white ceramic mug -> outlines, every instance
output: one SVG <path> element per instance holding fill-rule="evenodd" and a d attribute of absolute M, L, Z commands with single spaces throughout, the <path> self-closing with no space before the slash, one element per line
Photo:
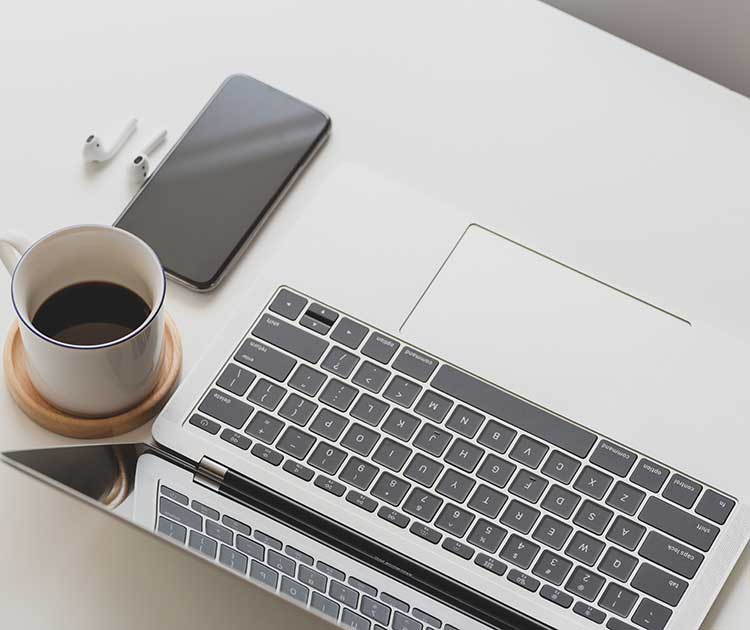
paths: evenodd
<path fill-rule="evenodd" d="M 120 229 L 103 225 L 79 225 L 53 232 L 32 244 L 20 234 L 9 233 L 0 237 L 0 259 L 11 274 L 11 297 L 19 322 L 29 375 L 38 392 L 52 405 L 73 414 L 90 417 L 113 415 L 137 405 L 156 387 L 160 365 L 164 333 L 164 303 L 166 291 L 166 280 L 160 261 L 152 249 L 138 237 Z M 149 315 L 139 327 L 123 337 L 105 344 L 86 346 L 64 343 L 44 335 L 31 324 L 36 311 L 48 297 L 67 286 L 86 281 L 106 281 L 124 286 L 139 295 L 151 308 Z"/>

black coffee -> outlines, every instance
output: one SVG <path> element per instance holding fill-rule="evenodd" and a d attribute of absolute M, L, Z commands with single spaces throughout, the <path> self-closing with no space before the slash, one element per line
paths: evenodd
<path fill-rule="evenodd" d="M 46 336 L 61 342 L 76 345 L 98 345 L 114 341 L 127 335 L 139 327 L 147 318 L 151 310 L 147 303 L 139 296 L 128 288 L 110 282 L 83 282 L 63 288 L 47 298 L 34 315 L 32 325 Z"/>

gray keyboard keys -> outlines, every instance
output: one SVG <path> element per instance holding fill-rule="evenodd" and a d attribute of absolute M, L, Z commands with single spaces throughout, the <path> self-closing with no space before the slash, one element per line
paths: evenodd
<path fill-rule="evenodd" d="M 326 379 L 324 374 L 307 366 L 302 364 L 296 370 L 289 381 L 289 386 L 310 396 L 315 396 Z"/>
<path fill-rule="evenodd" d="M 372 495 L 390 504 L 395 506 L 399 505 L 411 486 L 409 483 L 387 472 L 383 472 L 372 490 Z"/>
<path fill-rule="evenodd" d="M 412 453 L 411 449 L 389 438 L 385 438 L 375 452 L 372 458 L 375 462 L 385 466 L 394 471 L 398 471 L 402 468 L 406 461 Z"/>
<path fill-rule="evenodd" d="M 281 289 L 269 306 L 270 310 L 290 320 L 295 320 L 303 310 L 307 303 L 306 299 L 293 293 L 286 289 Z"/>
<path fill-rule="evenodd" d="M 553 485 L 548 492 L 541 504 L 543 508 L 563 518 L 569 518 L 572 514 L 581 499 L 578 495 L 558 485 Z"/>
<path fill-rule="evenodd" d="M 300 325 L 321 335 L 326 335 L 330 329 L 330 326 L 326 323 L 319 320 L 307 314 L 304 314 L 299 321 Z"/>
<path fill-rule="evenodd" d="M 279 411 L 279 415 L 288 420 L 300 426 L 304 426 L 307 424 L 317 408 L 316 404 L 296 394 L 292 393 L 286 400 Z"/>
<path fill-rule="evenodd" d="M 467 560 L 473 556 L 475 552 L 473 548 L 457 540 L 447 536 L 443 541 L 441 547 L 446 550 Z"/>
<path fill-rule="evenodd" d="M 414 488 L 410 494 L 403 507 L 404 511 L 426 522 L 430 522 L 439 508 L 443 501 L 439 498 L 419 488 Z"/>
<path fill-rule="evenodd" d="M 608 540 L 632 551 L 636 548 L 641 539 L 645 533 L 646 528 L 624 517 L 618 516 L 610 528 L 606 536 Z"/>
<path fill-rule="evenodd" d="M 539 511 L 516 500 L 512 500 L 501 517 L 500 522 L 505 525 L 514 529 L 524 534 L 528 533 L 536 522 L 540 515 Z"/>
<path fill-rule="evenodd" d="M 292 559 L 274 550 L 269 550 L 266 561 L 268 565 L 280 572 L 291 576 L 295 576 L 296 570 L 296 562 Z"/>
<path fill-rule="evenodd" d="M 601 624 L 606 618 L 606 614 L 597 609 L 585 604 L 584 602 L 577 602 L 573 608 L 573 612 L 597 624 Z"/>
<path fill-rule="evenodd" d="M 422 523 L 414 522 L 409 529 L 410 532 L 433 544 L 437 544 L 442 537 L 442 534 Z"/>
<path fill-rule="evenodd" d="M 637 571 L 631 583 L 632 587 L 665 603 L 671 606 L 676 606 L 679 602 L 688 586 L 687 582 L 654 566 L 644 562 Z"/>
<path fill-rule="evenodd" d="M 691 549 L 684 544 L 667 537 L 653 530 L 648 535 L 638 551 L 639 555 L 667 569 L 687 578 L 693 578 L 705 557 L 700 553 Z"/>
<path fill-rule="evenodd" d="M 345 494 L 346 488 L 343 484 L 322 475 L 318 475 L 315 480 L 314 485 L 332 494 L 339 497 Z"/>
<path fill-rule="evenodd" d="M 427 626 L 431 628 L 438 629 L 442 627 L 442 621 L 431 615 L 415 607 L 412 611 L 412 615 L 417 619 L 422 622 Z"/>
<path fill-rule="evenodd" d="M 587 465 L 581 472 L 573 486 L 577 490 L 584 493 L 593 498 L 599 500 L 603 498 L 613 480 L 612 477 Z"/>
<path fill-rule="evenodd" d="M 547 600 L 556 604 L 564 608 L 569 608 L 574 601 L 571 596 L 549 585 L 543 585 L 540 591 L 540 596 Z"/>
<path fill-rule="evenodd" d="M 333 325 L 339 317 L 338 313 L 329 308 L 317 303 L 312 303 L 305 314 L 329 326 Z"/>
<path fill-rule="evenodd" d="M 193 414 L 189 421 L 190 424 L 199 428 L 213 435 L 217 434 L 221 428 L 221 424 L 198 414 Z"/>
<path fill-rule="evenodd" d="M 378 517 L 400 528 L 404 529 L 409 524 L 410 520 L 408 517 L 401 513 L 386 506 L 382 506 L 377 513 Z"/>
<path fill-rule="evenodd" d="M 365 326 L 354 321 L 347 317 L 343 317 L 336 326 L 331 334 L 331 338 L 335 341 L 342 344 L 351 349 L 356 349 L 367 334 L 368 330 Z"/>
<path fill-rule="evenodd" d="M 391 609 L 384 604 L 366 595 L 362 597 L 360 605 L 360 611 L 366 616 L 384 625 L 389 623 L 391 613 Z"/>
<path fill-rule="evenodd" d="M 554 451 L 550 454 L 541 471 L 546 475 L 564 484 L 570 483 L 577 472 L 581 465 L 579 461 L 559 451 Z"/>
<path fill-rule="evenodd" d="M 254 369 L 268 377 L 280 382 L 284 382 L 296 363 L 296 360 L 282 353 L 270 346 L 255 339 L 246 339 L 234 357 L 235 361 Z"/>
<path fill-rule="evenodd" d="M 231 392 L 238 396 L 244 396 L 244 395 L 255 378 L 255 374 L 236 365 L 230 364 L 223 371 L 217 382 L 218 386 Z"/>
<path fill-rule="evenodd" d="M 329 594 L 332 599 L 352 608 L 356 609 L 359 601 L 359 594 L 355 589 L 351 588 L 336 580 L 330 580 Z"/>
<path fill-rule="evenodd" d="M 255 414 L 244 432 L 267 444 L 271 444 L 276 438 L 284 426 L 284 423 L 276 418 L 260 411 Z"/>
<path fill-rule="evenodd" d="M 269 410 L 274 410 L 281 401 L 287 391 L 280 386 L 276 385 L 265 379 L 261 379 L 253 388 L 248 398 L 253 402 Z"/>
<path fill-rule="evenodd" d="M 549 450 L 547 446 L 536 441 L 526 436 L 521 436 L 510 453 L 510 457 L 528 467 L 534 469 L 538 467 Z"/>
<path fill-rule="evenodd" d="M 497 575 L 502 576 L 507 570 L 507 565 L 496 558 L 480 552 L 475 558 L 474 563 L 479 566 Z"/>
<path fill-rule="evenodd" d="M 436 527 L 457 537 L 462 538 L 474 520 L 474 515 L 469 512 L 449 503 L 445 505 L 435 522 Z"/>
<path fill-rule="evenodd" d="M 626 477 L 636 460 L 638 455 L 625 448 L 606 440 L 601 440 L 592 453 L 590 459 L 592 463 L 608 471 L 621 477 Z"/>
<path fill-rule="evenodd" d="M 341 434 L 349 423 L 348 419 L 327 409 L 323 408 L 318 413 L 315 419 L 310 426 L 311 431 L 334 442 L 337 441 Z"/>
<path fill-rule="evenodd" d="M 304 433 L 293 427 L 287 427 L 276 445 L 279 450 L 300 460 L 304 459 L 316 440 L 314 437 Z"/>
<path fill-rule="evenodd" d="M 394 376 L 382 395 L 387 399 L 406 408 L 410 407 L 421 391 L 421 386 L 400 376 Z"/>
<path fill-rule="evenodd" d="M 415 412 L 422 416 L 431 420 L 437 423 L 441 423 L 452 406 L 453 402 L 431 390 L 426 390 L 415 407 Z"/>
<path fill-rule="evenodd" d="M 198 514 L 172 501 L 165 497 L 161 497 L 159 501 L 159 512 L 170 519 L 195 530 L 202 531 L 202 517 Z"/>
<path fill-rule="evenodd" d="M 534 567 L 532 573 L 558 586 L 564 581 L 573 566 L 573 563 L 547 550 L 545 550 L 541 555 Z"/>
<path fill-rule="evenodd" d="M 626 584 L 628 580 L 638 563 L 637 559 L 614 547 L 609 547 L 598 567 L 599 571 Z"/>
<path fill-rule="evenodd" d="M 378 505 L 376 501 L 370 497 L 353 490 L 351 490 L 346 496 L 346 500 L 350 503 L 359 507 L 370 513 L 374 512 Z"/>
<path fill-rule="evenodd" d="M 262 563 L 256 560 L 251 560 L 251 566 L 249 575 L 253 578 L 273 589 L 277 588 L 278 580 L 278 573 L 274 570 Z"/>
<path fill-rule="evenodd" d="M 645 498 L 645 493 L 624 482 L 618 481 L 607 498 L 606 503 L 615 508 L 630 515 L 634 515 Z"/>
<path fill-rule="evenodd" d="M 311 607 L 325 615 L 335 620 L 338 618 L 340 608 L 339 604 L 317 592 L 313 592 L 310 603 Z"/>
<path fill-rule="evenodd" d="M 468 507 L 488 517 L 493 518 L 497 516 L 507 500 L 507 496 L 481 483 L 472 496 L 468 504 Z"/>
<path fill-rule="evenodd" d="M 574 529 L 566 524 L 559 521 L 551 516 L 545 515 L 534 532 L 533 538 L 557 550 L 561 549 Z"/>
<path fill-rule="evenodd" d="M 499 526 L 484 519 L 480 519 L 474 526 L 471 532 L 467 538 L 468 542 L 492 554 L 494 554 L 507 534 L 507 530 Z"/>
<path fill-rule="evenodd" d="M 229 429 L 225 429 L 220 435 L 221 439 L 243 450 L 247 450 L 251 444 L 251 440 L 244 436 Z"/>
<path fill-rule="evenodd" d="M 445 450 L 452 437 L 448 432 L 425 423 L 422 427 L 413 442 L 414 446 L 435 456 L 439 457 Z"/>
<path fill-rule="evenodd" d="M 458 467 L 468 472 L 473 471 L 484 454 L 484 450 L 473 444 L 463 439 L 456 439 L 453 443 L 444 457 L 445 461 Z"/>
<path fill-rule="evenodd" d="M 282 576 L 280 588 L 280 592 L 289 596 L 302 603 L 307 603 L 307 599 L 309 594 L 309 589 L 300 583 L 286 576 Z"/>
<path fill-rule="evenodd" d="M 650 630 L 662 630 L 664 629 L 672 614 L 671 610 L 647 598 L 643 598 L 636 609 L 632 617 L 632 622 L 641 627 Z"/>
<path fill-rule="evenodd" d="M 476 434 L 485 418 L 485 416 L 463 406 L 459 404 L 453 412 L 447 422 L 446 426 L 456 432 L 467 437 L 472 438 Z"/>
<path fill-rule="evenodd" d="M 229 516 L 225 515 L 222 518 L 222 523 L 228 527 L 242 534 L 250 535 L 252 529 L 247 525 Z"/>
<path fill-rule="evenodd" d="M 241 574 L 246 574 L 248 563 L 248 557 L 236 550 L 225 545 L 221 545 L 221 548 L 219 558 L 220 563 L 234 571 Z"/>
<path fill-rule="evenodd" d="M 479 443 L 499 453 L 505 453 L 517 434 L 515 430 L 505 426 L 494 420 L 489 420 L 484 427 L 478 438 Z"/>
<path fill-rule="evenodd" d="M 206 534 L 228 545 L 232 545 L 234 536 L 231 530 L 211 520 L 206 520 L 205 525 L 205 530 Z"/>
<path fill-rule="evenodd" d="M 389 408 L 388 404 L 367 394 L 362 394 L 355 404 L 350 413 L 354 417 L 373 426 L 377 426 L 380 422 Z"/>
<path fill-rule="evenodd" d="M 590 602 L 594 601 L 605 583 L 605 579 L 598 575 L 582 567 L 577 567 L 566 584 L 565 589 L 581 598 Z M 604 617 L 602 614 L 602 621 Z"/>
<path fill-rule="evenodd" d="M 363 387 L 374 393 L 379 392 L 387 380 L 390 375 L 389 371 L 366 360 L 357 371 L 353 379 L 354 383 Z"/>
<path fill-rule="evenodd" d="M 342 465 L 347 456 L 345 452 L 324 442 L 320 442 L 315 448 L 307 461 L 312 466 L 333 476 Z"/>
<path fill-rule="evenodd" d="M 212 559 L 216 558 L 216 553 L 218 544 L 217 541 L 210 538 L 196 531 L 191 531 L 189 538 L 189 546 L 200 553 Z"/>
<path fill-rule="evenodd" d="M 322 368 L 335 374 L 343 378 L 348 378 L 351 373 L 357 364 L 359 360 L 357 356 L 339 347 L 333 347 L 321 364 Z"/>
<path fill-rule="evenodd" d="M 236 545 L 239 550 L 251 558 L 262 561 L 264 560 L 265 549 L 261 544 L 239 534 L 236 539 Z"/>
<path fill-rule="evenodd" d="M 521 568 L 526 569 L 530 566 L 540 549 L 538 545 L 532 543 L 525 539 L 513 534 L 508 540 L 500 553 L 501 558 Z"/>
<path fill-rule="evenodd" d="M 641 459 L 635 467 L 630 477 L 630 481 L 637 485 L 657 494 L 669 476 L 669 470 L 661 465 L 646 459 Z"/>
<path fill-rule="evenodd" d="M 548 484 L 547 479 L 523 469 L 519 471 L 509 489 L 510 492 L 532 503 L 536 503 L 542 495 Z"/>
<path fill-rule="evenodd" d="M 185 506 L 188 506 L 189 502 L 188 497 L 181 493 L 167 486 L 162 484 L 160 487 L 160 492 L 172 500 Z"/>
<path fill-rule="evenodd" d="M 221 421 L 226 424 L 238 429 L 242 427 L 253 410 L 253 407 L 244 402 L 230 396 L 217 389 L 212 389 L 207 395 L 198 408 L 201 412 Z"/>
<path fill-rule="evenodd" d="M 350 576 L 347 581 L 349 585 L 368 595 L 372 597 L 377 597 L 377 589 L 374 587 L 358 579 L 353 576 Z"/>
<path fill-rule="evenodd" d="M 502 489 L 509 481 L 516 468 L 515 464 L 513 464 L 490 454 L 485 459 L 477 473 L 478 477 Z"/>
<path fill-rule="evenodd" d="M 404 347 L 394 361 L 392 367 L 396 370 L 424 383 L 428 380 L 436 368 L 438 363 L 435 359 L 419 351 L 409 347 Z"/>
<path fill-rule="evenodd" d="M 719 527 L 694 516 L 675 506 L 669 504 L 655 497 L 650 497 L 639 514 L 639 520 L 646 523 L 703 551 L 709 550 L 719 532 Z"/>
<path fill-rule="evenodd" d="M 601 554 L 606 545 L 602 542 L 578 530 L 565 550 L 565 554 L 589 566 L 593 566 L 596 562 Z"/>
<path fill-rule="evenodd" d="M 363 354 L 383 364 L 387 364 L 396 352 L 400 344 L 396 341 L 378 332 L 373 332 L 365 343 L 361 350 Z"/>
<path fill-rule="evenodd" d="M 491 415 L 502 419 L 509 424 L 553 444 L 562 449 L 580 457 L 585 457 L 597 439 L 595 434 L 516 397 L 490 384 L 448 365 L 442 364 L 431 381 L 435 389 L 454 397 Z"/>
<path fill-rule="evenodd" d="M 380 434 L 358 423 L 353 423 L 341 441 L 342 446 L 361 455 L 366 456 L 371 452 L 374 446 L 380 438 Z"/>
<path fill-rule="evenodd" d="M 326 592 L 327 588 L 328 578 L 323 574 L 307 566 L 300 566 L 297 578 L 303 583 L 321 592 Z"/>
<path fill-rule="evenodd" d="M 380 599 L 389 606 L 397 611 L 408 613 L 410 609 L 409 604 L 387 593 L 383 592 L 380 595 Z"/>
<path fill-rule="evenodd" d="M 725 523 L 735 504 L 733 500 L 727 497 L 721 495 L 710 489 L 707 489 L 696 507 L 696 513 L 709 519 L 719 524 Z"/>
<path fill-rule="evenodd" d="M 412 459 L 403 474 L 408 478 L 427 487 L 431 487 L 443 469 L 444 465 L 420 453 L 417 453 Z"/>
<path fill-rule="evenodd" d="M 461 503 L 466 499 L 473 488 L 476 482 L 472 479 L 452 469 L 448 469 L 445 473 L 435 489 L 440 494 Z"/>
<path fill-rule="evenodd" d="M 639 596 L 631 591 L 614 583 L 610 583 L 599 600 L 598 604 L 603 608 L 622 617 L 627 618 L 634 606 Z"/>
<path fill-rule="evenodd" d="M 316 564 L 317 569 L 329 577 L 333 578 L 340 581 L 344 581 L 346 576 L 344 572 L 336 568 L 321 561 L 318 561 Z"/>
<path fill-rule="evenodd" d="M 160 516 L 158 520 L 158 532 L 176 540 L 183 544 L 186 540 L 187 530 L 184 526 L 178 524 L 166 518 Z"/>
<path fill-rule="evenodd" d="M 677 504 L 689 509 L 693 506 L 702 490 L 702 485 L 695 482 L 690 479 L 678 474 L 674 474 L 665 487 L 661 495 Z"/>
<path fill-rule="evenodd" d="M 514 569 L 512 569 L 508 572 L 507 579 L 517 585 L 529 591 L 534 592 L 539 588 L 540 582 L 534 578 L 518 571 Z"/>
<path fill-rule="evenodd" d="M 423 627 L 421 623 L 414 619 L 400 612 L 395 612 L 394 615 L 392 625 L 393 630 L 422 630 Z"/>
<path fill-rule="evenodd" d="M 586 500 L 574 518 L 573 522 L 583 528 L 596 534 L 602 534 L 613 516 L 613 512 L 593 502 Z"/>
<path fill-rule="evenodd" d="M 283 470 L 305 481 L 310 481 L 314 475 L 313 471 L 300 463 L 292 460 L 287 460 L 282 467 Z"/>
<path fill-rule="evenodd" d="M 256 530 L 254 534 L 255 538 L 266 546 L 281 552 L 282 547 L 282 543 L 277 539 L 261 531 Z"/>
<path fill-rule="evenodd" d="M 351 457 L 339 476 L 340 479 L 362 490 L 366 490 L 372 482 L 379 471 L 377 467 L 356 457 Z"/>
<path fill-rule="evenodd" d="M 285 548 L 285 552 L 291 557 L 297 561 L 304 564 L 313 565 L 314 559 L 309 555 L 293 547 L 286 545 Z"/>
<path fill-rule="evenodd" d="M 191 508 L 195 511 L 210 519 L 219 520 L 219 513 L 218 511 L 203 504 L 197 501 L 193 500 L 191 503 Z"/>
<path fill-rule="evenodd" d="M 417 429 L 421 421 L 417 418 L 400 410 L 395 408 L 390 413 L 388 417 L 381 427 L 383 431 L 406 442 L 410 440 L 412 436 Z"/>
<path fill-rule="evenodd" d="M 340 411 L 346 411 L 350 406 L 359 392 L 355 388 L 337 379 L 331 379 L 326 385 L 318 398 L 323 402 Z"/>
<path fill-rule="evenodd" d="M 329 345 L 327 341 L 317 336 L 302 330 L 272 315 L 264 314 L 252 331 L 253 335 L 275 346 L 311 363 L 317 363 Z"/>

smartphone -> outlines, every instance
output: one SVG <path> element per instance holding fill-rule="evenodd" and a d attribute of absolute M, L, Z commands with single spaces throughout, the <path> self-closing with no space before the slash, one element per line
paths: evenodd
<path fill-rule="evenodd" d="M 246 75 L 233 75 L 226 79 L 115 222 L 115 226 L 137 235 L 156 251 L 168 276 L 194 290 L 207 291 L 216 287 L 238 257 L 249 244 L 290 187 L 328 137 L 332 121 L 325 113 L 287 94 Z"/>

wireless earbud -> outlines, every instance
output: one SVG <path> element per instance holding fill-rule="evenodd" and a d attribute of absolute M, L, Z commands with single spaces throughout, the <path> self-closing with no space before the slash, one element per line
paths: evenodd
<path fill-rule="evenodd" d="M 129 174 L 132 180 L 137 183 L 141 183 L 145 181 L 149 174 L 150 167 L 148 157 L 151 154 L 166 140 L 167 134 L 167 130 L 162 130 L 154 137 L 142 151 L 132 161 L 129 166 Z"/>
<path fill-rule="evenodd" d="M 89 135 L 86 139 L 83 149 L 83 154 L 85 162 L 103 162 L 107 161 L 116 155 L 121 149 L 127 141 L 137 129 L 137 118 L 132 118 L 127 124 L 125 128 L 117 138 L 112 146 L 109 150 L 105 148 L 100 138 L 94 134 Z"/>

